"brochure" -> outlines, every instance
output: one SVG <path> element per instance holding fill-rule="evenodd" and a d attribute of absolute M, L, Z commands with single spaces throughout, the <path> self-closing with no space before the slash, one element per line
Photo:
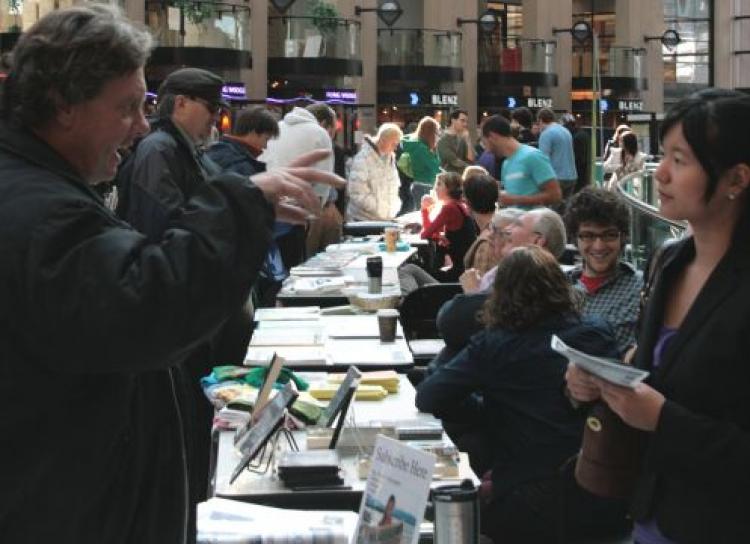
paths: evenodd
<path fill-rule="evenodd" d="M 436 460 L 434 455 L 380 435 L 376 441 L 372 456 L 371 466 L 361 504 L 356 532 L 355 544 L 417 544 L 419 537 L 419 531 L 427 502 Z"/>
<path fill-rule="evenodd" d="M 585 371 L 613 384 L 633 389 L 639 383 L 649 376 L 649 372 L 623 364 L 616 360 L 593 356 L 575 349 L 567 345 L 558 336 L 552 335 L 551 348 Z"/>
<path fill-rule="evenodd" d="M 354 512 L 318 510 L 314 511 L 289 510 L 213 497 L 197 506 L 197 543 L 202 544 L 214 544 L 218 543 L 233 544 L 350 544 L 358 517 Z"/>

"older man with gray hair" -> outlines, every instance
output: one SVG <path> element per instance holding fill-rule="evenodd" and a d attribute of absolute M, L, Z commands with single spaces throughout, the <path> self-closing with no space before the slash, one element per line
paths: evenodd
<path fill-rule="evenodd" d="M 196 189 L 190 200 L 167 218 L 163 235 L 152 241 L 117 218 L 92 189 L 92 185 L 113 178 L 120 159 L 119 151 L 149 130 L 143 112 L 146 89 L 143 70 L 151 48 L 151 36 L 110 7 L 95 5 L 53 11 L 26 31 L 15 46 L 0 103 L 0 299 L 0 432 L 6 439 L 0 471 L 0 539 L 4 542 L 182 543 L 188 539 L 188 497 L 181 389 L 174 383 L 171 369 L 213 334 L 244 301 L 264 259 L 274 216 L 301 223 L 320 206 L 307 180 L 339 185 L 338 177 L 302 166 L 245 177 L 225 174 Z M 300 159 L 304 165 L 325 157 L 322 151 Z"/>
<path fill-rule="evenodd" d="M 465 346 L 471 335 L 479 331 L 483 325 L 476 319 L 476 314 L 484 303 L 492 287 L 497 271 L 497 265 L 480 278 L 478 282 L 468 282 L 462 276 L 462 283 L 465 293 L 457 296 L 442 306 L 437 317 L 438 329 L 445 340 L 448 351 L 439 355 L 439 361 L 443 363 Z M 499 249 L 502 258 L 515 248 L 530 245 L 537 245 L 545 248 L 557 258 L 562 255 L 566 244 L 566 230 L 562 218 L 555 212 L 547 208 L 538 208 L 524 213 L 512 208 L 498 211 L 496 215 L 500 218 L 505 214 L 510 220 L 501 232 L 496 232 L 493 236 L 501 236 L 503 244 Z"/>

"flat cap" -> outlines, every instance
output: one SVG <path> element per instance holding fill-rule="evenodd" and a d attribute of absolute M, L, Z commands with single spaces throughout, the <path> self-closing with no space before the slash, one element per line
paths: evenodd
<path fill-rule="evenodd" d="M 228 107 L 229 105 L 224 99 L 222 95 L 222 89 L 224 82 L 220 77 L 209 71 L 198 68 L 184 68 L 175 71 L 168 75 L 160 87 L 158 94 L 161 96 L 166 94 L 183 95 L 191 97 L 201 98 L 212 104 Z"/>

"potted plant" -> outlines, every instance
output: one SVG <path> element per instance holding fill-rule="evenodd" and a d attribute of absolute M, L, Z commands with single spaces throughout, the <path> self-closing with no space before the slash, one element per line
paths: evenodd
<path fill-rule="evenodd" d="M 313 0 L 310 4 L 309 12 L 312 19 L 312 24 L 320 33 L 322 37 L 322 49 L 321 54 L 325 54 L 326 44 L 327 40 L 335 35 L 339 22 L 339 13 L 335 5 L 324 0 Z"/>
<path fill-rule="evenodd" d="M 213 16 L 215 12 L 215 4 L 213 0 L 174 0 L 174 6 L 180 8 L 184 13 L 186 18 L 193 24 L 197 25 L 201 24 L 204 20 Z"/>
<path fill-rule="evenodd" d="M 14 22 L 8 29 L 8 33 L 20 33 L 22 29 L 19 20 L 22 0 L 8 0 L 9 11 L 13 16 Z"/>

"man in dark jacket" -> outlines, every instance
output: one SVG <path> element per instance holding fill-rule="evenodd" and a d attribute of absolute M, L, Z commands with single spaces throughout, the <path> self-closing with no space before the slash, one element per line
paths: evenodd
<path fill-rule="evenodd" d="M 170 213 L 187 202 L 210 176 L 222 170 L 201 151 L 219 118 L 221 108 L 228 106 L 222 96 L 223 79 L 211 72 L 197 68 L 182 68 L 169 74 L 159 88 L 157 114 L 151 125 L 151 132 L 139 142 L 118 173 L 116 183 L 119 189 L 117 214 L 154 241 L 164 234 Z M 242 364 L 252 331 L 252 311 L 244 304 L 208 342 L 198 347 L 173 371 L 178 382 L 185 391 L 183 409 L 185 420 L 192 516 L 195 504 L 206 499 L 207 491 L 211 425 L 214 410 L 201 390 L 200 378 L 208 374 L 216 364 Z"/>
<path fill-rule="evenodd" d="M 25 32 L 14 49 L 11 70 L 3 83 L 0 110 L 0 295 L 0 432 L 5 439 L 0 472 L 0 542 L 32 542 L 183 543 L 187 537 L 187 489 L 182 424 L 171 368 L 212 335 L 245 299 L 264 258 L 274 216 L 301 224 L 318 205 L 313 190 L 299 178 L 340 185 L 337 177 L 301 166 L 254 176 L 251 181 L 230 174 L 198 187 L 186 206 L 175 210 L 167 219 L 163 236 L 153 242 L 114 216 L 90 186 L 113 177 L 120 158 L 118 149 L 129 146 L 149 128 L 142 114 L 146 88 L 142 71 L 151 46 L 151 36 L 108 7 L 98 5 L 53 11 Z M 305 157 L 306 164 L 324 157 L 325 152 Z M 305 207 L 289 207 L 288 195 Z"/>
<path fill-rule="evenodd" d="M 206 158 L 201 148 L 210 136 L 212 128 L 218 120 L 221 108 L 227 106 L 221 95 L 223 80 L 211 72 L 197 68 L 184 68 L 170 73 L 159 88 L 157 115 L 151 125 L 151 133 L 138 143 L 133 153 L 124 163 L 117 175 L 119 198 L 117 214 L 151 238 L 159 238 L 163 232 L 170 212 L 187 201 L 209 176 L 218 172 L 218 167 Z"/>

